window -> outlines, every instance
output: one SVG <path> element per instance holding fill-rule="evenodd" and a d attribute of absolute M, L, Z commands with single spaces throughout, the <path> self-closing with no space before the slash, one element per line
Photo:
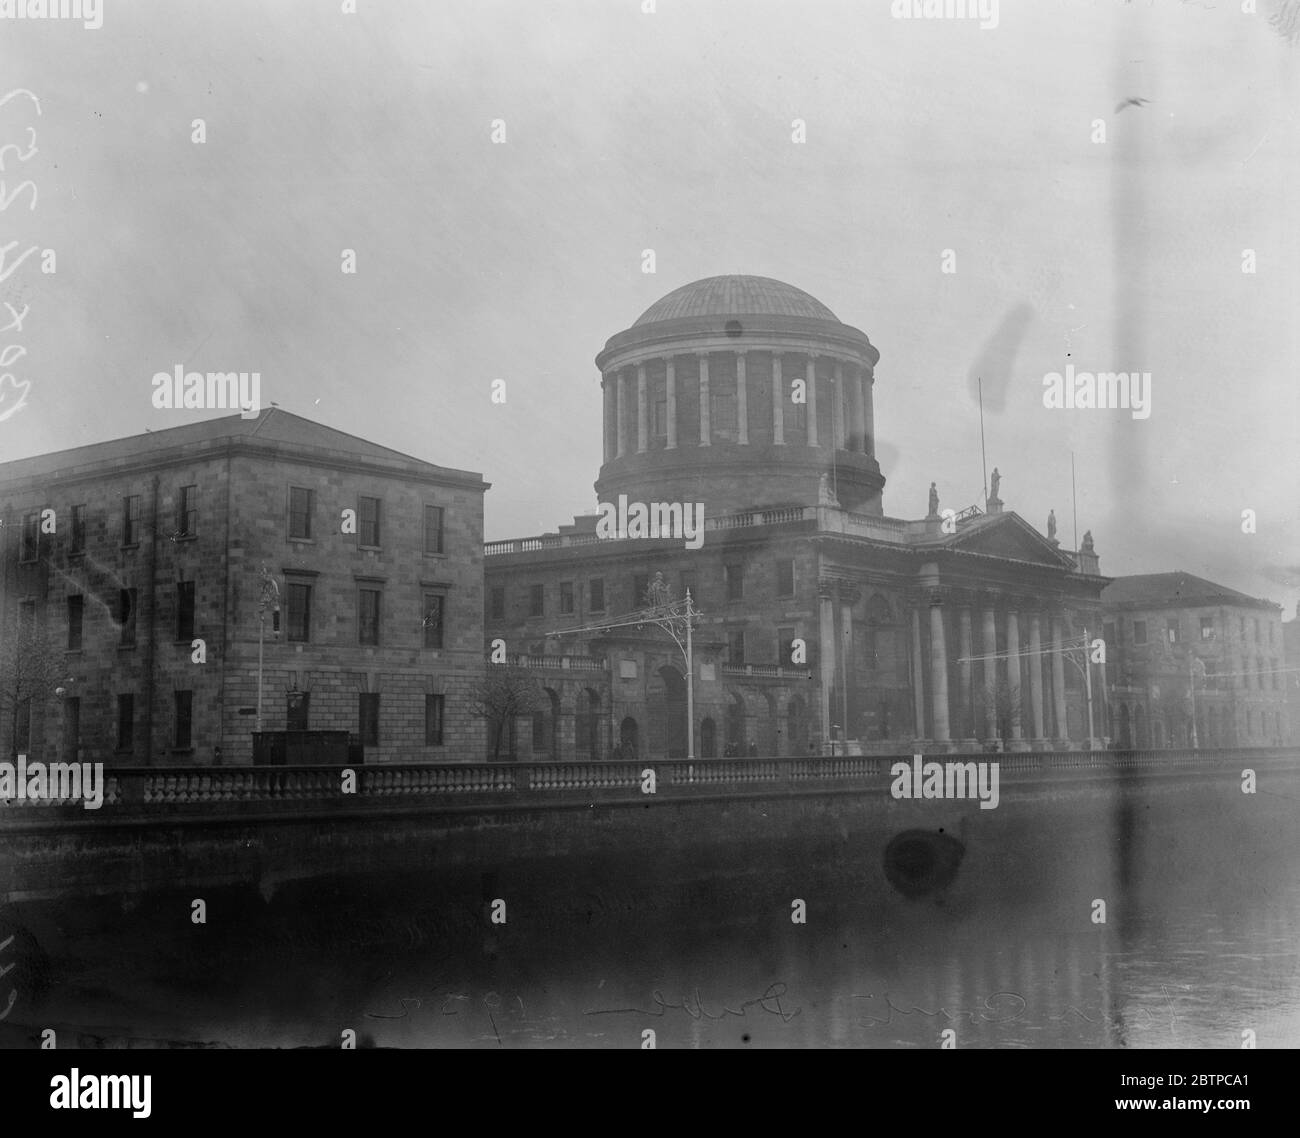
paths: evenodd
<path fill-rule="evenodd" d="M 1206 659 L 1202 661 L 1204 668 L 1204 676 L 1203 685 L 1206 690 L 1217 690 L 1218 686 L 1217 667 L 1216 661 Z"/>
<path fill-rule="evenodd" d="M 534 584 L 529 587 L 529 615 L 533 617 L 538 617 L 544 615 L 544 585 L 540 584 Z"/>
<path fill-rule="evenodd" d="M 1212 616 L 1202 616 L 1200 619 L 1200 636 L 1202 641 L 1214 639 L 1214 621 Z"/>
<path fill-rule="evenodd" d="M 380 697 L 379 693 L 359 693 L 359 731 L 362 745 L 375 747 L 379 746 L 379 709 Z"/>
<path fill-rule="evenodd" d="M 379 590 L 370 588 L 361 588 L 358 592 L 358 613 L 359 643 L 363 645 L 378 645 L 380 641 L 380 624 L 381 594 Z"/>
<path fill-rule="evenodd" d="M 642 607 L 646 602 L 646 595 L 649 585 L 649 574 L 635 574 L 632 581 L 632 609 Z"/>
<path fill-rule="evenodd" d="M 1133 641 L 1135 645 L 1145 645 L 1147 642 L 1146 620 L 1135 620 L 1133 623 Z"/>
<path fill-rule="evenodd" d="M 21 534 L 20 562 L 33 562 L 38 559 L 39 549 L 39 536 L 40 516 L 39 511 L 23 515 Z"/>
<path fill-rule="evenodd" d="M 15 747 L 20 754 L 29 753 L 31 741 L 31 698 L 27 697 L 17 702 L 16 707 L 15 738 Z"/>
<path fill-rule="evenodd" d="M 188 485 L 180 487 L 177 515 L 177 529 L 179 537 L 191 537 L 197 535 L 198 489 L 196 485 Z"/>
<path fill-rule="evenodd" d="M 312 535 L 312 523 L 314 511 L 314 491 L 309 488 L 291 486 L 289 490 L 289 539 L 297 539 L 310 540 Z"/>
<path fill-rule="evenodd" d="M 71 540 L 69 553 L 74 555 L 84 553 L 86 542 L 86 506 L 79 504 L 71 506 Z"/>
<path fill-rule="evenodd" d="M 795 629 L 791 627 L 782 627 L 777 630 L 778 640 L 778 665 L 785 667 L 792 667 L 793 643 L 795 636 Z"/>
<path fill-rule="evenodd" d="M 571 614 L 575 611 L 574 588 L 573 582 L 560 582 L 559 607 L 560 614 Z"/>
<path fill-rule="evenodd" d="M 134 694 L 119 694 L 117 698 L 117 750 L 129 750 L 133 747 L 134 724 Z"/>
<path fill-rule="evenodd" d="M 424 522 L 425 526 L 424 541 L 424 553 L 439 554 L 444 552 L 444 509 L 438 506 L 426 505 L 424 509 Z"/>
<path fill-rule="evenodd" d="M 589 597 L 590 609 L 595 612 L 603 612 L 605 608 L 604 583 L 603 577 L 589 579 Z"/>
<path fill-rule="evenodd" d="M 491 588 L 490 595 L 490 618 L 496 620 L 504 619 L 505 613 L 505 588 L 500 586 Z"/>
<path fill-rule="evenodd" d="M 286 721 L 287 731 L 308 731 L 310 693 L 302 691 L 290 691 L 287 696 Z"/>
<path fill-rule="evenodd" d="M 137 589 L 133 588 L 119 590 L 119 645 L 124 646 L 133 646 L 136 642 Z"/>
<path fill-rule="evenodd" d="M 1179 622 L 1177 618 L 1167 618 L 1166 625 L 1167 639 L 1170 644 L 1178 643 L 1179 639 Z"/>
<path fill-rule="evenodd" d="M 739 666 L 745 662 L 745 634 L 743 630 L 735 630 L 728 633 L 728 663 Z"/>
<path fill-rule="evenodd" d="M 177 629 L 176 636 L 178 640 L 191 641 L 195 634 L 195 582 L 191 581 L 177 583 Z"/>
<path fill-rule="evenodd" d="M 744 595 L 744 577 L 743 566 L 738 564 L 732 564 L 724 566 L 724 572 L 726 587 L 726 597 L 729 602 L 742 600 Z"/>
<path fill-rule="evenodd" d="M 378 547 L 380 543 L 380 515 L 381 499 L 361 496 L 359 500 L 358 512 L 359 526 L 359 544 L 364 547 Z"/>
<path fill-rule="evenodd" d="M 730 439 L 737 436 L 737 402 L 734 388 L 726 388 L 714 387 L 710 393 L 710 429 L 712 433 Z M 718 382 L 728 382 L 724 379 Z"/>
<path fill-rule="evenodd" d="M 179 749 L 189 749 L 192 745 L 192 708 L 193 692 L 189 690 L 174 692 L 175 747 Z"/>
<path fill-rule="evenodd" d="M 795 567 L 794 558 L 778 560 L 777 565 L 777 594 L 784 597 L 793 595 L 795 591 L 794 577 Z"/>
<path fill-rule="evenodd" d="M 80 697 L 69 696 L 64 699 L 64 742 L 65 760 L 70 761 L 76 761 L 80 744 Z"/>
<path fill-rule="evenodd" d="M 445 697 L 441 694 L 425 694 L 425 746 L 443 746 L 443 730 L 445 703 Z"/>
<path fill-rule="evenodd" d="M 130 495 L 123 498 L 123 535 L 122 544 L 126 546 L 137 545 L 140 540 L 140 521 L 141 499 L 140 495 Z"/>
<path fill-rule="evenodd" d="M 289 582 L 287 586 L 287 641 L 292 642 L 310 642 L 311 606 L 312 588 L 310 584 Z"/>
<path fill-rule="evenodd" d="M 67 614 L 68 626 L 67 649 L 71 651 L 80 650 L 83 646 L 84 596 L 79 594 L 67 596 Z"/>
<path fill-rule="evenodd" d="M 532 726 L 532 748 L 534 752 L 544 752 L 548 751 L 547 740 L 547 716 L 544 710 L 539 709 L 533 711 L 531 716 Z"/>
<path fill-rule="evenodd" d="M 424 595 L 423 634 L 423 644 L 426 649 L 442 649 L 444 645 L 444 625 L 445 597 L 441 594 L 430 593 Z"/>

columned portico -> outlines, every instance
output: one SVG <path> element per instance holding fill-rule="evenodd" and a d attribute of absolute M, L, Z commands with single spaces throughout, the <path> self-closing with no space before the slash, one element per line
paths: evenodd
<path fill-rule="evenodd" d="M 982 643 L 985 703 L 985 738 L 990 740 L 998 738 L 997 707 L 997 652 L 996 613 L 990 601 L 983 611 Z"/>
<path fill-rule="evenodd" d="M 711 446 L 709 370 L 709 358 L 707 353 L 700 353 L 698 357 L 699 365 L 699 446 Z"/>
<path fill-rule="evenodd" d="M 1045 745 L 1043 688 L 1042 669 L 1043 660 L 1042 655 L 1040 614 L 1034 611 L 1030 616 L 1030 633 L 1029 652 L 1032 729 L 1033 744 L 1037 749 Z"/>
<path fill-rule="evenodd" d="M 1062 638 L 1062 622 L 1059 616 L 1053 612 L 1050 620 L 1052 644 L 1052 671 L 1054 706 L 1056 725 L 1056 745 L 1065 750 L 1069 745 L 1068 722 L 1065 699 L 1064 646 Z"/>
<path fill-rule="evenodd" d="M 648 442 L 647 389 L 645 363 L 640 363 L 637 367 L 637 453 L 646 453 Z"/>
<path fill-rule="evenodd" d="M 929 599 L 931 651 L 931 663 L 933 738 L 936 742 L 947 743 L 951 737 L 949 719 L 947 661 L 945 633 L 941 595 L 936 590 Z"/>
<path fill-rule="evenodd" d="M 617 394 L 616 419 L 616 455 L 620 458 L 625 455 L 626 422 L 626 389 L 625 377 L 621 368 L 616 374 Z"/>
<path fill-rule="evenodd" d="M 772 411 L 773 417 L 772 428 L 774 445 L 784 445 L 784 417 L 785 395 L 782 374 L 782 354 L 777 352 L 772 355 Z"/>
<path fill-rule="evenodd" d="M 666 414 L 667 418 L 666 431 L 666 449 L 675 449 L 677 445 L 677 408 L 675 362 L 673 357 L 666 357 Z"/>
<path fill-rule="evenodd" d="M 824 745 L 831 739 L 830 699 L 831 691 L 837 681 L 835 627 L 833 604 L 834 598 L 834 583 L 829 581 L 821 581 L 818 589 L 819 614 L 820 703 L 822 738 Z"/>
<path fill-rule="evenodd" d="M 1008 607 L 1006 615 L 1007 673 L 1009 691 L 1010 734 L 1013 745 L 1022 741 L 1021 677 L 1020 644 L 1018 612 L 1015 607 Z"/>
<path fill-rule="evenodd" d="M 914 699 L 915 729 L 917 740 L 924 740 L 927 736 L 927 727 L 926 723 L 920 610 L 919 605 L 914 605 L 911 610 L 912 656 L 912 683 Z"/>
<path fill-rule="evenodd" d="M 959 640 L 959 691 L 958 730 L 964 742 L 974 743 L 975 731 L 972 684 L 973 673 L 972 654 L 972 616 L 970 606 L 964 603 L 958 608 Z"/>
<path fill-rule="evenodd" d="M 746 355 L 744 351 L 736 352 L 736 388 L 738 427 L 738 444 L 747 446 L 749 442 L 748 429 L 748 408 L 746 370 Z"/>

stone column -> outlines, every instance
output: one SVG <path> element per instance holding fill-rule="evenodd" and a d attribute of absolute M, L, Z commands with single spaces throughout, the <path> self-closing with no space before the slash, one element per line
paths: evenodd
<path fill-rule="evenodd" d="M 1030 678 L 1032 729 L 1032 736 L 1036 747 L 1042 746 L 1045 740 L 1041 642 L 1041 626 L 1039 613 L 1035 612 L 1030 614 Z"/>
<path fill-rule="evenodd" d="M 1052 676 L 1057 745 L 1068 748 L 1069 739 L 1067 711 L 1065 697 L 1065 685 L 1064 662 L 1061 617 L 1054 613 L 1050 619 L 1051 635 L 1053 651 L 1052 662 Z"/>
<path fill-rule="evenodd" d="M 603 462 L 609 462 L 614 452 L 613 436 L 611 430 L 611 421 L 614 408 L 614 396 L 612 388 L 610 373 L 605 373 L 602 378 L 603 408 L 602 430 L 603 444 Z"/>
<path fill-rule="evenodd" d="M 997 694 L 997 654 L 996 617 L 994 609 L 991 604 L 982 611 L 982 653 L 985 657 L 983 666 L 985 699 L 985 739 L 994 739 L 998 737 L 996 698 Z"/>
<path fill-rule="evenodd" d="M 925 704 L 923 674 L 923 662 L 919 606 L 913 606 L 912 611 L 912 677 L 914 701 L 916 736 L 919 740 L 926 738 Z"/>
<path fill-rule="evenodd" d="M 963 604 L 958 610 L 959 624 L 959 651 L 960 655 L 959 676 L 959 718 L 958 733 L 964 739 L 973 741 L 975 734 L 974 716 L 972 701 L 972 627 L 970 606 Z"/>
<path fill-rule="evenodd" d="M 855 411 L 855 427 L 857 438 L 857 449 L 862 453 L 869 453 L 866 421 L 867 417 L 866 407 L 867 397 L 863 370 L 859 368 L 855 370 L 853 383 Z"/>
<path fill-rule="evenodd" d="M 807 445 L 815 447 L 819 445 L 818 440 L 816 390 L 815 356 L 809 355 L 806 363 L 805 380 L 807 389 L 806 396 Z"/>
<path fill-rule="evenodd" d="M 639 363 L 637 367 L 637 407 L 638 429 L 637 434 L 638 442 L 637 449 L 638 453 L 643 453 L 647 450 L 648 442 L 647 388 L 645 363 Z"/>
<path fill-rule="evenodd" d="M 873 398 L 874 376 L 870 373 L 864 371 L 863 380 L 864 414 L 864 453 L 874 455 L 875 438 L 874 433 L 874 417 Z"/>
<path fill-rule="evenodd" d="M 819 655 L 821 680 L 820 693 L 822 740 L 827 743 L 830 739 L 830 694 L 836 679 L 835 657 L 836 651 L 832 590 L 828 584 L 823 583 L 819 590 L 819 625 L 820 647 Z"/>
<path fill-rule="evenodd" d="M 951 739 L 949 719 L 947 663 L 943 609 L 939 598 L 936 594 L 930 601 L 930 630 L 932 698 L 933 737 L 936 741 L 947 742 Z"/>
<path fill-rule="evenodd" d="M 699 353 L 699 394 L 700 446 L 711 446 L 710 405 L 708 363 L 708 353 Z"/>
<path fill-rule="evenodd" d="M 783 389 L 782 366 L 782 354 L 774 351 L 772 358 L 772 396 L 773 418 L 773 441 L 775 445 L 784 445 L 784 437 L 783 424 L 784 417 L 783 410 L 787 397 Z"/>
<path fill-rule="evenodd" d="M 736 352 L 737 393 L 738 443 L 745 446 L 749 443 L 748 426 L 746 363 L 746 356 L 743 350 Z"/>
<path fill-rule="evenodd" d="M 672 357 L 667 357 L 666 362 L 666 396 L 667 434 L 666 449 L 673 449 L 677 447 L 676 387 L 675 380 L 675 364 Z"/>
<path fill-rule="evenodd" d="M 625 452 L 625 430 L 624 426 L 626 403 L 625 380 L 621 368 L 616 374 L 616 456 L 622 458 Z"/>
<path fill-rule="evenodd" d="M 834 401 L 833 432 L 835 434 L 834 445 L 837 449 L 848 449 L 847 440 L 849 429 L 846 394 L 843 381 L 843 367 L 841 361 L 836 360 L 834 364 Z"/>
<path fill-rule="evenodd" d="M 1019 707 L 1021 695 L 1021 663 L 1018 654 L 1020 650 L 1018 615 L 1016 608 L 1008 608 L 1006 616 L 1007 662 L 1007 674 L 1009 690 L 1011 732 L 1012 742 L 1019 742 L 1022 738 L 1022 730 L 1021 726 L 1022 714 Z"/>

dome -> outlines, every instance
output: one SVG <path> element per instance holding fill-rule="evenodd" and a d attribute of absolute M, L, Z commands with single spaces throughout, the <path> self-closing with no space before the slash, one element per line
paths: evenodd
<path fill-rule="evenodd" d="M 832 311 L 811 295 L 793 286 L 771 278 L 740 275 L 728 275 L 702 279 L 683 286 L 669 293 L 650 306 L 635 322 L 633 327 L 682 318 L 710 316 L 752 316 L 769 315 L 814 318 L 840 323 Z"/>

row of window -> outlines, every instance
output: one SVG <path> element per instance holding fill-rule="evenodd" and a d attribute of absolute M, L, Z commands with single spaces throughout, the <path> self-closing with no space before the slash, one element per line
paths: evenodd
<path fill-rule="evenodd" d="M 723 583 L 726 602 L 735 602 L 745 600 L 745 565 L 738 562 L 723 564 Z M 791 597 L 795 595 L 795 562 L 793 558 L 776 560 L 776 596 Z M 598 613 L 606 612 L 605 578 L 594 577 L 587 580 L 587 612 Z M 537 583 L 528 586 L 528 617 L 547 616 L 547 593 L 545 584 Z M 562 580 L 558 585 L 558 614 L 569 615 L 576 613 L 576 582 Z M 701 598 L 696 570 L 679 572 L 674 598 L 683 598 L 688 590 L 697 605 Z M 637 573 L 631 579 L 632 609 L 646 605 L 651 578 L 650 573 Z M 506 618 L 506 586 L 493 586 L 489 591 L 489 619 L 502 620 Z"/>
<path fill-rule="evenodd" d="M 1181 638 L 1181 623 L 1178 617 L 1166 617 L 1164 635 L 1168 643 L 1173 644 L 1179 643 Z M 1148 621 L 1144 619 L 1137 619 L 1132 622 L 1133 645 L 1140 646 L 1148 644 Z M 1216 639 L 1216 625 L 1214 616 L 1200 616 L 1199 621 L 1200 641 L 1208 641 Z M 1115 643 L 1116 625 L 1114 621 L 1106 622 L 1104 634 L 1108 643 Z M 1259 618 L 1253 618 L 1253 637 L 1256 643 L 1261 643 L 1260 622 Z M 1269 646 L 1275 643 L 1275 625 L 1271 622 L 1267 622 Z M 1242 638 L 1246 637 L 1247 625 L 1245 617 L 1239 617 L 1239 633 Z"/>
<path fill-rule="evenodd" d="M 312 584 L 290 582 L 286 591 L 286 637 L 289 642 L 311 642 Z M 369 585 L 357 589 L 358 644 L 378 646 L 382 641 L 382 589 Z M 423 597 L 421 633 L 423 647 L 428 649 L 444 648 L 446 599 L 443 593 L 426 592 Z M 119 647 L 135 646 L 137 633 L 138 591 L 135 587 L 119 589 L 118 601 L 113 617 L 118 633 Z M 175 636 L 177 641 L 190 642 L 196 635 L 195 581 L 176 582 L 176 613 Z M 71 594 L 66 597 L 67 651 L 81 650 L 84 644 L 85 598 L 84 594 Z M 19 627 L 30 631 L 35 625 L 35 600 L 24 600 L 19 603 Z"/>
<path fill-rule="evenodd" d="M 287 516 L 287 537 L 292 540 L 312 540 L 315 526 L 315 491 L 310 488 L 290 486 Z M 382 499 L 359 495 L 356 509 L 358 545 L 375 549 L 381 546 Z M 179 487 L 172 537 L 176 541 L 196 537 L 198 533 L 199 498 L 197 484 Z M 121 498 L 121 546 L 128 547 L 140 544 L 143 526 L 141 521 L 142 495 L 132 494 Z M 40 555 L 42 532 L 42 511 L 31 511 L 22 516 L 19 560 L 25 563 L 37 561 Z M 423 508 L 424 532 L 423 552 L 430 554 L 443 554 L 445 538 L 445 508 L 426 504 Z M 71 506 L 69 555 L 83 554 L 86 548 L 88 511 L 85 503 Z"/>
<path fill-rule="evenodd" d="M 186 750 L 193 747 L 193 690 L 180 690 L 173 693 L 172 745 L 175 749 Z M 360 693 L 358 697 L 358 735 L 363 746 L 380 746 L 380 693 Z M 136 736 L 135 694 L 122 693 L 117 696 L 116 747 L 119 752 L 132 751 Z M 443 746 L 445 697 L 441 694 L 425 694 L 424 733 L 426 746 Z M 69 758 L 75 758 L 80 741 L 80 697 L 68 697 L 63 701 L 64 717 L 64 749 Z M 288 697 L 287 730 L 308 730 L 309 692 L 295 692 Z M 29 750 L 31 743 L 31 699 L 19 701 L 16 710 L 16 749 L 21 753 Z"/>

